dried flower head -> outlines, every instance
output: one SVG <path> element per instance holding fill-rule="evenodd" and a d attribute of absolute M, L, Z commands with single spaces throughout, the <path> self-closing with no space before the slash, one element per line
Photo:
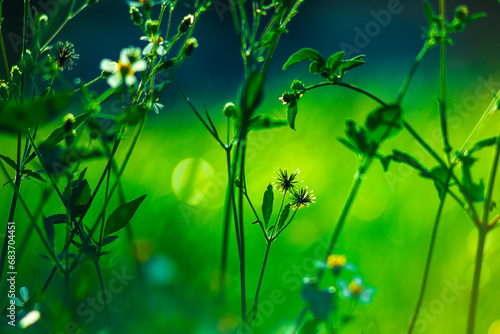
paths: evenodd
<path fill-rule="evenodd" d="M 286 168 L 284 169 L 278 168 L 278 177 L 276 177 L 277 181 L 275 183 L 275 188 L 284 193 L 295 190 L 295 185 L 300 181 L 296 180 L 297 176 L 300 172 L 298 169 L 293 172 L 292 172 L 289 176 Z"/>
<path fill-rule="evenodd" d="M 75 53 L 74 46 L 71 42 L 65 41 L 67 42 L 60 42 L 52 48 L 52 52 L 50 56 L 51 59 L 54 63 L 57 69 L 61 71 L 65 69 L 71 70 L 75 63 L 75 59 L 79 59 L 79 55 Z"/>
<path fill-rule="evenodd" d="M 292 208 L 295 210 L 305 207 L 308 207 L 311 203 L 315 203 L 315 201 L 316 197 L 314 196 L 313 191 L 309 191 L 308 192 L 307 187 L 302 187 L 304 188 L 301 188 L 297 191 L 293 190 L 292 192 L 291 203 Z"/>

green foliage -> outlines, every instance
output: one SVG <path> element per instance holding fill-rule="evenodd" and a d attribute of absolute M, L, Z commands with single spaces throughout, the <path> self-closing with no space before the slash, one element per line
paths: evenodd
<path fill-rule="evenodd" d="M 106 222 L 104 233 L 104 237 L 108 237 L 109 235 L 117 232 L 123 228 L 128 224 L 143 201 L 146 197 L 146 195 L 142 195 L 134 200 L 119 206 L 108 218 Z"/>
<path fill-rule="evenodd" d="M 264 194 L 262 208 L 262 212 L 265 225 L 266 229 L 267 228 L 273 209 L 273 203 L 274 199 L 273 188 L 271 184 L 269 184 Z"/>

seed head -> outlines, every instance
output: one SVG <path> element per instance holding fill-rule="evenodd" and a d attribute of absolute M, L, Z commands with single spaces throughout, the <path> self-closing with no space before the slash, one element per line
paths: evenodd
<path fill-rule="evenodd" d="M 316 197 L 314 196 L 313 191 L 309 191 L 308 192 L 307 187 L 302 187 L 304 188 L 301 188 L 297 191 L 292 191 L 291 204 L 293 209 L 296 210 L 301 208 L 310 206 L 311 203 L 315 203 L 315 201 Z"/>
<path fill-rule="evenodd" d="M 72 43 L 65 41 L 67 42 L 59 42 L 52 50 L 50 57 L 53 62 L 58 70 L 62 71 L 65 69 L 71 70 L 75 63 L 75 59 L 79 59 L 79 55 L 75 53 L 74 46 Z"/>
<path fill-rule="evenodd" d="M 289 176 L 286 168 L 282 170 L 282 169 L 278 168 L 278 176 L 276 177 L 277 181 L 273 184 L 275 184 L 275 188 L 284 193 L 295 190 L 295 186 L 298 182 L 298 180 L 296 180 L 297 176 L 300 172 L 298 169 L 293 172 L 292 172 Z"/>

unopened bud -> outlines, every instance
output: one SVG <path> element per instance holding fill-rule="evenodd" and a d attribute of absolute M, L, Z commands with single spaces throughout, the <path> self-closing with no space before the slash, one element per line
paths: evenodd
<path fill-rule="evenodd" d="M 148 35 L 152 36 L 157 34 L 159 28 L 159 24 L 158 21 L 154 20 L 148 20 L 146 23 L 146 30 L 148 34 Z"/>
<path fill-rule="evenodd" d="M 224 107 L 223 110 L 223 114 L 227 117 L 229 118 L 237 114 L 237 110 L 235 106 L 232 102 L 228 102 Z"/>
<path fill-rule="evenodd" d="M 141 26 L 143 23 L 143 19 L 142 15 L 139 10 L 135 7 L 130 7 L 130 11 L 131 19 L 134 23 L 136 25 Z"/>
<path fill-rule="evenodd" d="M 186 46 L 184 50 L 184 55 L 187 57 L 191 56 L 194 51 L 198 46 L 198 42 L 197 42 L 196 38 L 192 37 L 190 38 L 189 38 L 186 44 Z"/>
<path fill-rule="evenodd" d="M 17 85 L 19 85 L 21 82 L 22 78 L 22 74 L 18 66 L 12 66 L 10 75 L 13 82 Z"/>
<path fill-rule="evenodd" d="M 184 34 L 190 28 L 194 21 L 194 17 L 192 14 L 188 14 L 190 15 L 185 16 L 182 21 L 178 28 L 178 33 L 180 34 Z"/>

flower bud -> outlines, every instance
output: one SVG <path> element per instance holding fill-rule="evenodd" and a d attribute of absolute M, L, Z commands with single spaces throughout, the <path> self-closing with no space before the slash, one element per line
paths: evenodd
<path fill-rule="evenodd" d="M 232 102 L 228 102 L 224 107 L 223 109 L 223 113 L 225 116 L 229 118 L 236 115 L 237 111 L 236 107 L 235 106 Z"/>
<path fill-rule="evenodd" d="M 3 100 L 7 100 L 9 97 L 9 89 L 8 84 L 3 81 L 5 80 L 0 80 L 0 99 Z"/>
<path fill-rule="evenodd" d="M 305 89 L 305 87 L 303 83 L 299 80 L 295 79 L 292 83 L 291 88 L 293 90 L 299 90 L 301 91 Z"/>
<path fill-rule="evenodd" d="M 152 36 L 157 34 L 159 28 L 159 24 L 158 21 L 154 20 L 148 20 L 146 23 L 146 30 L 148 34 L 148 35 Z"/>
<path fill-rule="evenodd" d="M 131 16 L 131 20 L 133 21 L 135 25 L 141 26 L 143 23 L 143 19 L 142 15 L 139 10 L 135 7 L 130 7 L 130 11 L 129 12 Z"/>
<path fill-rule="evenodd" d="M 12 66 L 10 75 L 13 82 L 17 85 L 19 85 L 21 82 L 22 78 L 22 74 L 18 66 Z"/>
<path fill-rule="evenodd" d="M 185 16 L 182 21 L 178 28 L 178 31 L 179 35 L 184 34 L 190 28 L 194 21 L 194 17 L 192 14 L 188 14 L 190 15 Z"/>
<path fill-rule="evenodd" d="M 72 133 L 74 132 L 73 125 L 74 121 L 75 123 L 75 118 L 73 114 L 69 113 L 63 117 L 63 119 L 64 129 L 67 134 Z"/>
<path fill-rule="evenodd" d="M 468 7 L 465 5 L 460 5 L 455 9 L 455 13 L 454 15 L 457 20 L 462 21 L 466 20 L 469 18 L 470 14 Z"/>
<path fill-rule="evenodd" d="M 196 38 L 192 37 L 191 38 L 190 37 L 186 43 L 186 46 L 184 50 L 184 55 L 187 57 L 191 56 L 191 55 L 198 46 L 198 42 L 197 42 Z"/>
<path fill-rule="evenodd" d="M 40 15 L 38 19 L 40 27 L 43 27 L 47 25 L 48 21 L 48 16 L 45 14 L 41 14 L 43 15 Z"/>

